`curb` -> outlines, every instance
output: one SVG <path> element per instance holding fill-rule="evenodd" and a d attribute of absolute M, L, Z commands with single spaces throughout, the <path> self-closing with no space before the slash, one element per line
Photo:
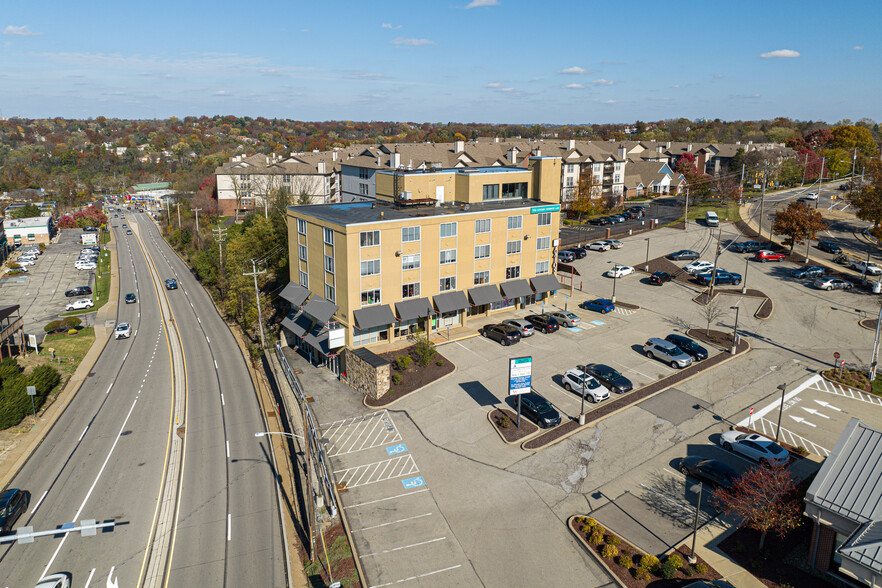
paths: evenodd
<path fill-rule="evenodd" d="M 862 320 L 858 322 L 860 327 L 865 329 L 875 331 L 876 327 L 874 326 L 869 326 L 869 323 L 870 324 L 877 321 L 877 319 L 862 319 Z"/>
<path fill-rule="evenodd" d="M 573 530 L 571 523 L 574 519 L 583 515 L 571 515 L 566 521 L 566 525 L 571 534 L 575 536 L 577 540 L 588 553 L 593 556 L 594 560 L 600 564 L 612 581 L 614 583 L 621 588 L 628 588 L 609 567 L 604 560 L 595 553 L 580 534 Z"/>
<path fill-rule="evenodd" d="M 853 391 L 872 396 L 877 396 L 871 392 L 866 391 L 851 387 L 840 382 L 833 380 L 823 374 L 826 369 L 822 369 L 817 372 L 818 375 L 826 381 L 839 386 L 848 390 Z M 826 368 L 829 369 L 836 369 L 834 368 Z"/>
<path fill-rule="evenodd" d="M 491 416 L 495 410 L 502 410 L 494 408 L 494 409 L 486 413 L 487 418 L 495 432 L 499 435 L 503 442 L 510 446 L 516 446 L 530 439 L 538 434 L 543 429 L 537 427 L 537 430 L 516 441 L 510 442 L 506 440 L 500 431 L 498 427 L 494 424 Z"/>
<path fill-rule="evenodd" d="M 438 382 L 440 382 L 457 372 L 458 367 L 453 363 L 454 369 L 447 374 L 412 391 L 386 404 L 375 406 L 367 405 L 367 396 L 363 396 L 362 403 L 363 401 L 364 406 L 372 410 L 376 410 L 385 409 L 410 396 Z"/>

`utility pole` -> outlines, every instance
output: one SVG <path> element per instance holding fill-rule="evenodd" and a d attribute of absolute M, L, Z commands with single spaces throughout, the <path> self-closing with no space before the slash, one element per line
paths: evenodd
<path fill-rule="evenodd" d="M 712 304 L 713 298 L 719 256 L 721 252 L 721 247 L 720 245 L 721 241 L 722 227 L 720 227 L 718 235 L 714 266 L 712 271 L 710 288 L 709 291 L 709 298 L 707 302 L 708 304 Z"/>
<path fill-rule="evenodd" d="M 266 273 L 266 269 L 258 271 L 256 268 L 256 264 L 257 260 L 252 258 L 251 260 L 253 268 L 251 273 L 244 272 L 243 275 L 248 276 L 253 276 L 254 282 L 256 300 L 261 339 L 261 345 L 262 349 L 266 348 L 264 332 L 262 320 L 262 313 L 260 300 L 260 296 L 257 279 L 258 275 Z"/>
<path fill-rule="evenodd" d="M 857 149 L 855 146 L 852 159 L 852 161 L 851 182 L 854 183 L 856 161 Z"/>
<path fill-rule="evenodd" d="M 882 305 L 880 305 L 880 309 L 876 327 L 874 343 L 869 375 L 868 378 L 870 382 L 874 382 L 876 375 L 879 350 L 880 330 L 880 326 L 882 326 Z"/>
<path fill-rule="evenodd" d="M 221 275 L 223 275 L 223 249 L 222 245 L 225 240 L 225 234 L 228 229 L 223 227 L 219 225 L 219 226 L 211 231 L 217 233 L 216 238 L 218 242 L 219 248 L 219 253 L 220 267 Z"/>
<path fill-rule="evenodd" d="M 181 204 L 180 203 L 176 203 L 177 209 L 177 215 L 179 228 L 179 232 L 181 229 L 181 225 L 180 208 Z"/>
<path fill-rule="evenodd" d="M 685 202 L 684 217 L 684 230 L 688 228 L 688 211 L 689 191 L 689 187 L 687 187 L 686 190 Z"/>
<path fill-rule="evenodd" d="M 808 153 L 808 151 L 805 155 L 804 171 L 803 174 L 801 185 L 802 187 L 804 184 L 807 171 Z"/>
<path fill-rule="evenodd" d="M 743 200 L 743 190 L 745 170 L 745 164 L 742 164 L 741 179 L 739 189 L 739 205 L 742 204 Z"/>
<path fill-rule="evenodd" d="M 167 227 L 170 223 L 170 199 L 167 195 L 166 199 L 167 209 Z"/>
<path fill-rule="evenodd" d="M 764 162 L 763 178 L 761 200 L 760 204 L 759 225 L 759 238 L 762 239 L 762 227 L 764 211 L 764 199 L 766 191 L 767 177 L 767 170 L 768 162 Z M 771 239 L 771 233 L 770 235 L 770 241 Z"/>
<path fill-rule="evenodd" d="M 196 231 L 197 245 L 201 250 L 201 242 L 199 232 L 199 221 L 198 214 L 201 208 L 191 208 L 191 211 L 195 212 L 196 224 Z"/>

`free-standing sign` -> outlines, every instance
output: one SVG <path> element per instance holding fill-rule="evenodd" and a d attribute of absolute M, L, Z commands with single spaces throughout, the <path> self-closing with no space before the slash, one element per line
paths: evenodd
<path fill-rule="evenodd" d="M 531 355 L 526 357 L 510 358 L 509 381 L 509 396 L 518 395 L 530 392 L 531 387 L 532 359 Z"/>

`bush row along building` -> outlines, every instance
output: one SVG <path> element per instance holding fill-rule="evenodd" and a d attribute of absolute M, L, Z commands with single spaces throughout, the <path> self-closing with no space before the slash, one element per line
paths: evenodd
<path fill-rule="evenodd" d="M 593 173 L 597 196 L 620 200 L 631 195 L 676 193 L 685 187 L 682 178 L 673 171 L 680 157 L 687 153 L 695 156 L 697 168 L 711 175 L 719 175 L 727 169 L 738 151 L 767 151 L 785 149 L 779 144 L 737 144 L 637 141 L 611 142 L 564 140 L 532 140 L 488 138 L 448 143 L 390 143 L 370 146 L 361 145 L 325 152 L 296 153 L 286 157 L 275 154 L 240 155 L 215 170 L 220 214 L 231 215 L 237 210 L 252 210 L 266 205 L 265 195 L 280 187 L 286 187 L 298 204 L 323 204 L 377 199 L 378 174 L 398 171 L 498 167 L 525 167 L 529 158 L 547 156 L 560 158 L 561 166 L 557 189 L 564 204 L 575 197 L 580 177 L 583 173 Z"/>

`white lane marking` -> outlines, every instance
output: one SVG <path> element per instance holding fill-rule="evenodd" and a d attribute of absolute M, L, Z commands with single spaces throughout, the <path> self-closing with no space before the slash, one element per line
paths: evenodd
<path fill-rule="evenodd" d="M 798 423 L 807 425 L 816 428 L 817 426 L 809 421 L 800 417 L 792 416 L 793 415 L 788 415 L 789 417 Z"/>
<path fill-rule="evenodd" d="M 214 364 L 217 371 L 218 369 L 218 365 L 216 360 L 214 360 Z"/>
<path fill-rule="evenodd" d="M 421 578 L 448 571 L 462 567 L 460 563 L 459 565 L 452 566 L 445 568 L 401 579 L 396 581 L 378 585 L 373 585 L 369 588 L 381 588 L 401 583 L 410 581 Z"/>
<path fill-rule="evenodd" d="M 813 415 L 823 418 L 827 419 L 831 418 L 829 416 L 825 415 L 819 411 L 808 407 L 802 406 L 801 408 L 806 411 Z"/>
<path fill-rule="evenodd" d="M 428 488 L 424 488 L 416 491 L 404 493 L 397 495 L 375 500 L 365 502 L 347 506 L 344 506 L 344 509 L 356 508 L 390 500 L 424 492 L 428 492 Z"/>
<path fill-rule="evenodd" d="M 375 529 L 416 519 L 432 515 L 434 513 L 425 513 L 422 514 L 393 521 L 372 526 L 359 529 L 353 529 L 352 532 L 361 532 Z"/>
<path fill-rule="evenodd" d="M 843 411 L 841 409 L 825 401 L 821 400 L 814 400 L 814 402 L 815 402 L 825 408 L 827 408 L 839 412 Z"/>
<path fill-rule="evenodd" d="M 108 575 L 106 583 L 106 588 L 118 588 L 118 577 L 115 579 L 113 579 L 113 573 L 116 566 L 112 566 Z"/>
<path fill-rule="evenodd" d="M 373 553 L 359 555 L 360 559 L 394 552 L 406 549 L 442 541 L 448 539 L 445 537 L 440 537 L 434 539 L 398 547 Z"/>
<path fill-rule="evenodd" d="M 231 514 L 228 513 L 227 518 L 227 541 L 231 541 Z"/>
<path fill-rule="evenodd" d="M 197 319 L 197 320 L 201 325 L 201 320 L 198 316 Z"/>
<path fill-rule="evenodd" d="M 113 385 L 113 383 L 111 383 L 106 392 L 106 394 L 110 394 L 109 393 Z"/>
<path fill-rule="evenodd" d="M 224 396 L 222 392 L 221 394 L 221 397 L 222 405 L 225 406 Z"/>
<path fill-rule="evenodd" d="M 230 457 L 230 444 L 228 439 L 226 442 L 226 455 L 229 460 Z"/>
<path fill-rule="evenodd" d="M 89 428 L 89 425 L 87 425 L 82 433 L 78 439 L 78 441 L 81 441 L 85 435 Z"/>
<path fill-rule="evenodd" d="M 138 331 L 137 328 L 134 334 L 134 336 L 137 336 Z"/>
<path fill-rule="evenodd" d="M 210 341 L 208 337 L 209 336 L 206 336 L 206 340 L 210 345 Z"/>
<path fill-rule="evenodd" d="M 781 399 L 775 399 L 766 406 L 755 412 L 752 416 L 744 419 L 736 424 L 738 426 L 746 427 L 751 419 L 756 420 L 764 416 L 770 412 L 779 408 L 781 404 Z M 821 376 L 816 374 L 802 383 L 793 390 L 787 393 L 783 399 L 785 403 L 799 394 L 805 389 L 823 380 Z"/>
<path fill-rule="evenodd" d="M 107 456 L 80 506 L 72 519 L 74 523 L 77 521 L 91 495 L 94 490 L 116 447 L 131 415 L 137 403 L 137 399 L 135 399 L 107 455 Z M 40 577 L 46 576 L 69 535 L 69 533 L 65 533 L 57 548 Z"/>
<path fill-rule="evenodd" d="M 126 353 L 123 359 L 123 362 L 125 362 L 127 358 L 129 352 L 126 352 Z"/>
<path fill-rule="evenodd" d="M 30 514 L 33 514 L 37 509 L 45 498 L 48 493 L 48 490 L 45 490 L 40 499 L 38 500 L 36 504 L 30 512 Z"/>
<path fill-rule="evenodd" d="M 88 588 L 90 584 L 92 578 L 96 570 L 96 568 L 93 568 L 90 573 L 85 585 L 85 588 Z"/>

